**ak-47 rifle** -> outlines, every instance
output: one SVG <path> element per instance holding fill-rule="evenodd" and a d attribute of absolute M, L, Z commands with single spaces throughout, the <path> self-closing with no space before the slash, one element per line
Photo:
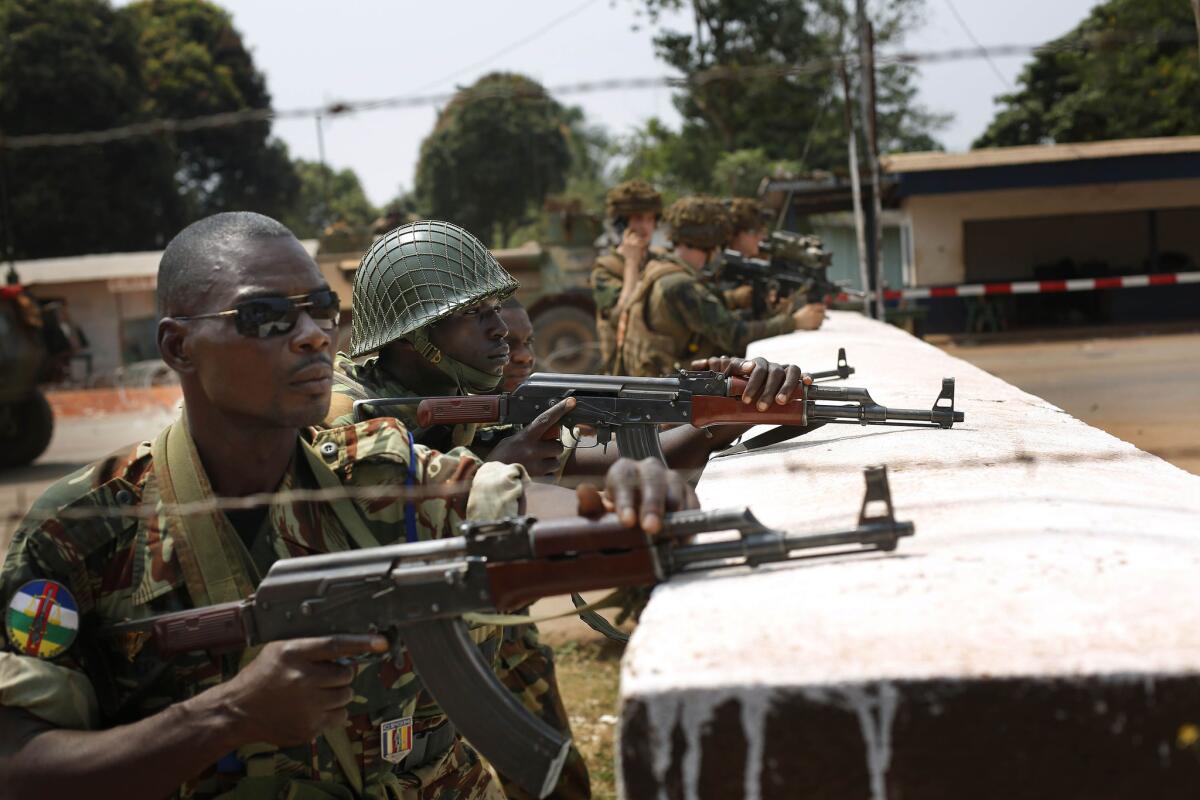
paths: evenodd
<path fill-rule="evenodd" d="M 499 682 L 468 634 L 464 614 L 524 608 L 540 597 L 600 589 L 652 585 L 682 573 L 827 555 L 895 550 L 900 537 L 913 535 L 913 524 L 895 520 L 884 466 L 865 469 L 867 489 L 856 528 L 820 534 L 793 534 L 765 527 L 747 508 L 666 513 L 662 532 L 651 538 L 637 528 L 625 528 L 614 516 L 544 520 L 520 517 L 491 522 L 466 522 L 457 537 L 276 561 L 251 597 L 245 600 L 120 623 L 107 628 L 107 634 L 147 633 L 163 656 L 198 650 L 230 650 L 278 640 L 341 634 L 382 633 L 394 645 L 389 656 L 399 663 L 407 652 L 418 675 L 454 725 L 498 770 L 535 795 L 543 798 L 556 784 L 570 742 L 531 713 Z M 737 536 L 699 543 L 690 541 L 695 534 L 735 531 Z"/>
<path fill-rule="evenodd" d="M 688 424 L 697 427 L 722 424 L 787 426 L 788 439 L 829 423 L 913 425 L 949 428 L 965 419 L 963 412 L 954 409 L 954 378 L 943 379 L 941 392 L 930 409 L 889 408 L 876 403 L 866 388 L 800 385 L 787 405 L 772 404 L 765 412 L 740 400 L 747 381 L 712 371 L 681 371 L 673 377 L 656 378 L 535 373 L 512 392 L 493 395 L 429 397 L 416 400 L 418 424 L 423 428 L 438 424 L 485 423 L 527 425 L 554 404 L 571 396 L 576 399 L 575 407 L 561 417 L 562 426 L 589 425 L 597 431 L 597 443 L 606 447 L 615 437 L 620 455 L 637 459 L 652 457 L 666 463 L 659 439 L 659 425 Z M 377 408 L 414 403 L 415 398 L 374 398 L 356 402 Z"/>
<path fill-rule="evenodd" d="M 781 298 L 795 296 L 807 303 L 819 303 L 829 296 L 837 297 L 843 294 L 862 298 L 862 292 L 844 287 L 828 279 L 828 270 L 831 264 L 831 255 L 823 250 L 819 238 L 782 231 L 775 231 L 759 245 L 766 258 L 748 258 L 734 250 L 723 250 L 721 262 L 708 276 L 719 285 L 730 288 L 742 285 L 753 286 L 752 306 L 755 316 L 760 318 L 767 310 L 767 294 L 770 289 L 775 289 Z"/>

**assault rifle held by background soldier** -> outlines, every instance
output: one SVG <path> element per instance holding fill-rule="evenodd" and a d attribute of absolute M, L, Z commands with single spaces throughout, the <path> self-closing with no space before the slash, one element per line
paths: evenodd
<path fill-rule="evenodd" d="M 765 259 L 745 257 L 736 250 L 729 249 L 723 250 L 721 262 L 709 276 L 721 287 L 753 286 L 752 309 L 757 318 L 769 310 L 768 295 L 774 289 L 780 298 L 796 297 L 798 302 L 819 303 L 829 296 L 837 297 L 843 294 L 859 297 L 863 296 L 862 292 L 844 287 L 830 280 L 827 275 L 832 256 L 824 251 L 816 238 L 783 231 L 775 231 L 759 245 L 760 251 L 769 257 Z"/>
<path fill-rule="evenodd" d="M 787 404 L 773 404 L 762 411 L 739 400 L 747 381 L 712 371 L 681 371 L 671 378 L 645 378 L 535 373 L 513 392 L 494 395 L 431 397 L 417 400 L 417 423 L 423 427 L 438 424 L 483 423 L 528 425 L 553 404 L 572 397 L 576 404 L 561 417 L 562 426 L 588 425 L 596 428 L 598 445 L 607 445 L 615 436 L 620 455 L 633 458 L 655 457 L 666 464 L 658 436 L 660 424 L 687 424 L 696 427 L 725 424 L 785 426 L 786 439 L 831 422 L 870 424 L 928 425 L 946 428 L 964 420 L 964 413 L 954 409 L 954 379 L 944 378 L 941 391 L 931 409 L 886 408 L 875 401 L 866 388 L 799 385 Z M 395 404 L 412 404 L 415 398 L 378 398 L 361 401 L 377 408 Z"/>
<path fill-rule="evenodd" d="M 390 639 L 392 660 L 403 664 L 406 656 L 456 728 L 499 770 L 540 798 L 554 788 L 570 741 L 530 713 L 496 678 L 468 634 L 466 622 L 497 622 L 486 611 L 519 609 L 542 597 L 600 589 L 652 585 L 684 573 L 741 565 L 748 566 L 825 555 L 895 550 L 900 537 L 914 534 L 912 522 L 896 522 L 884 466 L 864 470 L 867 487 L 856 528 L 820 534 L 792 534 L 767 528 L 747 508 L 666 513 L 660 533 L 651 538 L 640 529 L 626 527 L 613 516 L 538 520 L 528 517 L 462 524 L 459 537 L 282 560 L 275 563 L 249 599 L 110 625 L 109 636 L 150 637 L 162 657 L 198 650 L 234 650 L 271 641 L 352 633 L 382 633 Z M 694 534 L 736 531 L 738 536 L 695 543 Z"/>

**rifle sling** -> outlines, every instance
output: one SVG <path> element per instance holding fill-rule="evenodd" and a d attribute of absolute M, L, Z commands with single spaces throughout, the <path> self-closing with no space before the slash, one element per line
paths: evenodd
<path fill-rule="evenodd" d="M 738 444 L 716 453 L 712 458 L 722 458 L 742 455 L 801 436 L 824 424 L 822 421 L 808 426 L 780 425 Z"/>
<path fill-rule="evenodd" d="M 600 609 L 620 607 L 619 596 L 621 590 L 617 590 L 592 603 L 577 606 L 567 611 L 535 617 L 522 613 L 509 614 L 480 612 L 467 612 L 462 615 L 463 619 L 469 623 L 473 623 L 506 627 L 538 623 L 586 613 Z"/>
<path fill-rule="evenodd" d="M 167 517 L 172 539 L 189 593 L 197 607 L 241 600 L 253 593 L 250 558 L 228 519 L 218 508 L 207 511 Z M 186 409 L 178 420 L 166 428 L 152 443 L 152 461 L 162 504 L 169 506 L 201 503 L 215 496 L 206 477 L 188 427 Z M 326 728 L 322 733 L 357 796 L 362 797 L 364 784 L 350 741 L 342 726 Z M 340 486 L 340 482 L 323 463 L 314 463 L 315 453 L 309 456 L 310 469 L 323 489 L 329 485 L 326 478 Z M 357 543 L 363 531 L 371 535 L 359 517 L 360 530 L 348 525 L 347 532 Z M 257 654 L 259 647 L 251 647 L 243 654 L 239 668 L 244 668 Z M 340 510 L 336 501 L 333 505 L 340 521 L 345 509 Z M 298 437 L 306 454 L 312 449 Z"/>

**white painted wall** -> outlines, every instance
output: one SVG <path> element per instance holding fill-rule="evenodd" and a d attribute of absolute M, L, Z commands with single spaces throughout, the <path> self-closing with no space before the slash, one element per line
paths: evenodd
<path fill-rule="evenodd" d="M 1196 673 L 1200 663 L 1200 479 L 1080 421 L 1042 400 L 892 328 L 848 312 L 833 312 L 821 331 L 778 337 L 751 345 L 750 353 L 824 369 L 842 345 L 858 372 L 842 384 L 866 387 L 885 406 L 930 407 L 945 376 L 957 378 L 957 406 L 967 418 L 952 430 L 834 425 L 754 454 L 711 462 L 698 487 L 708 507 L 748 505 L 768 524 L 798 532 L 844 529 L 855 524 L 863 492 L 862 466 L 887 463 L 897 517 L 915 522 L 916 536 L 903 540 L 896 554 L 774 566 L 712 580 L 696 576 L 657 588 L 630 643 L 622 668 L 621 697 L 646 703 L 658 734 L 643 745 L 656 769 L 670 765 L 670 729 L 678 722 L 693 745 L 718 702 L 738 698 L 751 749 L 761 746 L 762 716 L 775 689 L 787 687 L 844 706 L 858 698 L 875 709 L 873 719 L 886 728 L 890 680 L 948 677 L 983 680 L 1005 676 L 1105 676 Z M 888 732 L 864 730 L 869 757 Z M 872 697 L 855 695 L 863 685 L 883 687 Z"/>
<path fill-rule="evenodd" d="M 1172 180 L 1006 190 L 917 196 L 904 199 L 903 207 L 911 223 L 914 245 L 915 280 L 918 285 L 956 284 L 965 281 L 965 263 L 963 223 L 969 220 L 989 220 L 1159 209 L 1189 208 L 1200 204 L 1200 179 Z M 1159 234 L 1173 236 L 1165 227 Z"/>

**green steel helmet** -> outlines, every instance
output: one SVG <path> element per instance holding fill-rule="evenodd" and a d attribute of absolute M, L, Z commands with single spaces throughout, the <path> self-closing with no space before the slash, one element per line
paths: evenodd
<path fill-rule="evenodd" d="M 353 312 L 350 348 L 352 358 L 372 352 L 471 305 L 492 297 L 504 300 L 520 286 L 477 238 L 459 226 L 443 221 L 425 220 L 402 225 L 377 239 L 364 256 L 355 275 L 352 294 Z"/>
<path fill-rule="evenodd" d="M 661 194 L 647 182 L 639 179 L 635 179 L 618 184 L 606 194 L 606 214 L 611 219 L 628 218 L 631 214 L 647 212 L 660 216 L 663 208 Z"/>
<path fill-rule="evenodd" d="M 665 214 L 665 219 L 670 229 L 670 237 L 674 243 L 704 250 L 710 250 L 724 245 L 730 237 L 732 229 L 729 213 L 722 202 L 716 198 L 704 196 L 690 196 L 679 199 L 668 208 Z"/>

